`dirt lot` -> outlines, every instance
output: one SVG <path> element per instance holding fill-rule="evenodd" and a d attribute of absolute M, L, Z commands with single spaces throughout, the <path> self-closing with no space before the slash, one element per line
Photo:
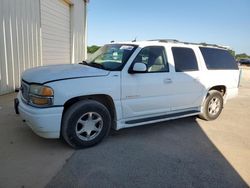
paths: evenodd
<path fill-rule="evenodd" d="M 83 150 L 75 151 L 59 140 L 47 140 L 38 137 L 24 124 L 18 116 L 14 114 L 12 102 L 15 94 L 0 96 L 0 187 L 45 187 L 70 187 L 74 186 L 95 187 L 138 187 L 164 187 L 168 186 L 183 187 L 248 187 L 250 183 L 250 117 L 250 69 L 244 68 L 239 96 L 227 103 L 219 119 L 215 121 L 207 122 L 194 117 L 160 123 L 153 126 L 143 126 L 114 132 L 98 146 Z"/>
<path fill-rule="evenodd" d="M 250 67 L 242 66 L 244 67 L 241 67 L 242 72 L 241 77 L 241 78 L 243 85 L 241 86 L 245 87 L 243 86 L 247 86 L 250 84 L 246 82 L 250 82 Z"/>

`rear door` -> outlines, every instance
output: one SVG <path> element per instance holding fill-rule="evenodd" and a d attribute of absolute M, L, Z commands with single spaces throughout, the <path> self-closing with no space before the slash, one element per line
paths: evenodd
<path fill-rule="evenodd" d="M 173 46 L 170 50 L 172 55 L 171 62 L 173 64 L 174 72 L 175 72 L 171 78 L 173 83 L 169 89 L 172 91 L 171 96 L 171 110 L 173 111 L 178 110 L 182 110 L 200 106 L 201 104 L 206 90 L 201 81 L 202 75 L 200 71 L 199 72 L 198 54 L 193 48 L 181 47 L 177 47 Z"/>

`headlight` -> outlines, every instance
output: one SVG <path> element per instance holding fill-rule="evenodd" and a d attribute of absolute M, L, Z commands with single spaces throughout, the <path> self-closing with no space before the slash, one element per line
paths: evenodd
<path fill-rule="evenodd" d="M 39 106 L 49 106 L 53 104 L 53 100 L 54 94 L 53 89 L 47 86 L 32 84 L 34 85 L 30 85 L 29 94 L 29 102 L 34 105 Z"/>

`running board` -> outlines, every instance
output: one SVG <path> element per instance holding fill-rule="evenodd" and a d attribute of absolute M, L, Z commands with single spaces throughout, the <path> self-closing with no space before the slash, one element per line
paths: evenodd
<path fill-rule="evenodd" d="M 146 123 L 144 124 L 150 123 L 155 121 L 160 122 L 158 121 L 163 121 L 172 119 L 176 119 L 181 117 L 185 117 L 199 114 L 200 112 L 201 111 L 193 110 L 189 110 L 191 111 L 180 112 L 171 114 L 163 115 L 152 117 L 138 119 L 126 121 L 125 124 L 137 124 Z"/>

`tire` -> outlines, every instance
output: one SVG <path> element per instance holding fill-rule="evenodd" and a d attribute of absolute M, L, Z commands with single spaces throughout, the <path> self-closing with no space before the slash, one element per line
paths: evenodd
<path fill-rule="evenodd" d="M 76 149 L 79 149 L 93 146 L 101 142 L 104 137 L 108 135 L 111 125 L 111 117 L 109 112 L 107 108 L 102 104 L 96 101 L 92 100 L 83 100 L 85 101 L 80 101 L 72 105 L 64 114 L 62 120 L 62 129 L 61 134 L 65 141 L 71 146 Z"/>
<path fill-rule="evenodd" d="M 210 90 L 212 91 L 209 91 L 207 96 L 203 104 L 203 110 L 202 114 L 199 115 L 200 118 L 205 120 L 209 121 L 217 119 L 221 112 L 223 108 L 223 98 L 220 92 L 219 92 L 215 90 Z"/>

